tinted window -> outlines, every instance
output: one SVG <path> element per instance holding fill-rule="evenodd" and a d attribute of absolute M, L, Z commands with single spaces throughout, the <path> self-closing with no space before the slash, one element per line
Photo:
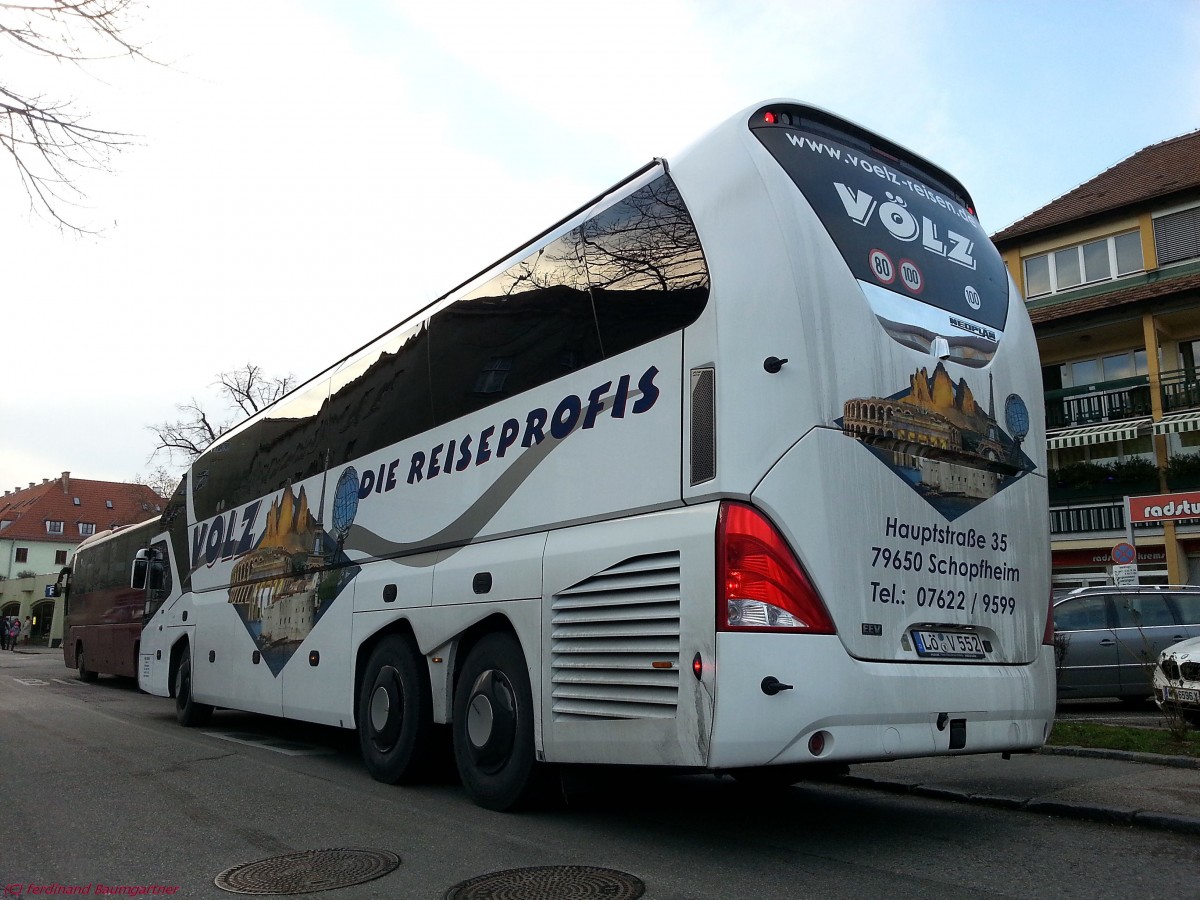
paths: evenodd
<path fill-rule="evenodd" d="M 1102 596 L 1088 596 L 1065 601 L 1057 606 L 1054 611 L 1054 628 L 1059 631 L 1075 631 L 1108 628 L 1106 598 Z"/>
<path fill-rule="evenodd" d="M 938 173 L 922 171 L 913 161 L 906 162 L 866 147 L 864 142 L 802 118 L 790 126 L 756 124 L 753 132 L 796 184 L 836 244 L 848 267 L 860 281 L 894 293 L 898 303 L 920 302 L 993 329 L 1003 329 L 1008 315 L 1008 276 L 1002 260 L 964 198 L 954 195 L 950 186 L 937 183 Z M 905 272 L 905 259 L 913 266 Z"/>
<path fill-rule="evenodd" d="M 1181 623 L 1187 625 L 1200 625 L 1200 594 L 1175 594 L 1170 596 L 1170 600 L 1175 606 L 1180 618 Z"/>
<path fill-rule="evenodd" d="M 531 255 L 432 317 L 430 326 L 433 406 L 435 422 L 445 422 L 673 332 L 695 321 L 707 302 L 709 279 L 697 233 L 674 183 L 665 174 Z"/>
<path fill-rule="evenodd" d="M 1131 594 L 1114 597 L 1118 627 L 1145 627 L 1168 626 L 1175 624 L 1173 616 L 1167 604 L 1165 596 L 1156 594 Z"/>
<path fill-rule="evenodd" d="M 325 459 L 324 429 L 321 414 L 328 392 L 328 380 L 315 379 L 273 405 L 252 424 L 235 430 L 212 447 L 192 467 L 192 486 L 197 522 L 323 471 Z"/>
<path fill-rule="evenodd" d="M 522 260 L 430 319 L 432 409 L 437 423 L 446 422 L 599 361 L 601 356 L 594 315 L 580 256 L 578 228 Z"/>
<path fill-rule="evenodd" d="M 85 549 L 76 559 L 72 568 L 71 593 L 76 597 L 89 593 L 128 586 L 133 561 L 137 551 L 146 547 L 147 529 L 136 528 L 117 535 L 97 546 Z"/>
<path fill-rule="evenodd" d="M 709 279 L 699 239 L 680 195 L 669 177 L 662 176 L 585 223 L 582 229 L 585 261 L 595 307 L 603 353 L 607 358 L 681 329 L 695 321 L 707 302 Z"/>
<path fill-rule="evenodd" d="M 330 468 L 429 429 L 433 424 L 429 366 L 429 332 L 423 322 L 412 329 L 390 332 L 333 375 L 328 418 L 328 431 L 331 443 Z"/>

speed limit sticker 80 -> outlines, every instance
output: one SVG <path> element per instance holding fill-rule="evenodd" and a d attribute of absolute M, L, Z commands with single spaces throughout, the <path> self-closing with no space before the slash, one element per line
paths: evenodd
<path fill-rule="evenodd" d="M 869 261 L 870 269 L 878 281 L 884 284 L 891 284 L 895 279 L 896 272 L 892 260 L 883 250 L 874 249 L 870 252 Z"/>

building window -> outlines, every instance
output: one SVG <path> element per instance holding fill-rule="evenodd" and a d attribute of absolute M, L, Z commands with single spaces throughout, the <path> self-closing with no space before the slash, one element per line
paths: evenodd
<path fill-rule="evenodd" d="M 1148 374 L 1147 355 L 1144 348 L 1105 356 L 1043 367 L 1042 373 L 1044 390 L 1051 391 L 1097 384 L 1103 382 L 1142 376 Z"/>
<path fill-rule="evenodd" d="M 80 522 L 78 524 L 80 536 L 90 536 L 95 534 L 96 528 L 95 523 L 90 523 Z"/>
<path fill-rule="evenodd" d="M 66 564 L 67 558 L 67 550 L 58 550 L 55 554 L 55 565 L 62 566 Z"/>
<path fill-rule="evenodd" d="M 1144 267 L 1139 232 L 1135 230 L 1024 259 L 1026 295 L 1027 299 L 1067 290 L 1083 285 L 1105 281 L 1142 271 Z"/>
<path fill-rule="evenodd" d="M 73 505 L 77 506 L 81 506 L 81 501 L 79 497 L 74 497 L 73 500 Z"/>
<path fill-rule="evenodd" d="M 113 502 L 110 498 L 109 500 L 106 500 L 106 506 L 109 510 L 113 508 Z"/>
<path fill-rule="evenodd" d="M 503 391 L 505 382 L 512 367 L 512 357 L 491 357 L 477 376 L 474 388 L 474 394 L 488 394 L 499 393 Z"/>
<path fill-rule="evenodd" d="M 47 520 L 46 525 L 47 533 L 52 534 L 63 534 L 64 528 L 64 521 L 59 521 Z"/>
<path fill-rule="evenodd" d="M 28 548 L 22 548 L 18 547 L 15 552 L 15 562 L 20 563 L 26 563 L 28 560 Z"/>
<path fill-rule="evenodd" d="M 1154 218 L 1154 234 L 1159 265 L 1163 265 L 1200 257 L 1200 207 L 1195 207 Z"/>

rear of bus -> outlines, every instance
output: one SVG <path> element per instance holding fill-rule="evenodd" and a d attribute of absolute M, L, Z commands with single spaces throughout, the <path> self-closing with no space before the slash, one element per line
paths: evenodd
<path fill-rule="evenodd" d="M 1044 423 L 1036 343 L 1024 305 L 958 180 L 923 159 L 836 117 L 787 101 L 749 110 L 670 166 L 696 224 L 713 280 L 709 316 L 686 339 L 685 366 L 693 390 L 684 429 L 691 460 L 684 473 L 684 500 L 718 506 L 716 659 L 694 661 L 696 677 L 711 680 L 715 706 L 708 766 L 713 769 L 1033 749 L 1045 742 L 1054 710 L 1052 649 L 1048 644 L 1049 554 Z"/>

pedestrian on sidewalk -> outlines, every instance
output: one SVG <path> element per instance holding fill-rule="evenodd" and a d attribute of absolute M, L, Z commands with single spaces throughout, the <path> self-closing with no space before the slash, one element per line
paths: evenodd
<path fill-rule="evenodd" d="M 9 618 L 6 614 L 0 617 L 0 650 L 8 649 L 8 638 Z"/>
<path fill-rule="evenodd" d="M 27 614 L 21 629 L 21 636 L 23 645 L 27 646 L 31 645 L 32 625 L 31 616 Z"/>
<path fill-rule="evenodd" d="M 9 638 L 9 647 L 8 649 L 15 652 L 21 629 L 21 624 L 19 616 L 11 616 L 8 632 Z"/>

